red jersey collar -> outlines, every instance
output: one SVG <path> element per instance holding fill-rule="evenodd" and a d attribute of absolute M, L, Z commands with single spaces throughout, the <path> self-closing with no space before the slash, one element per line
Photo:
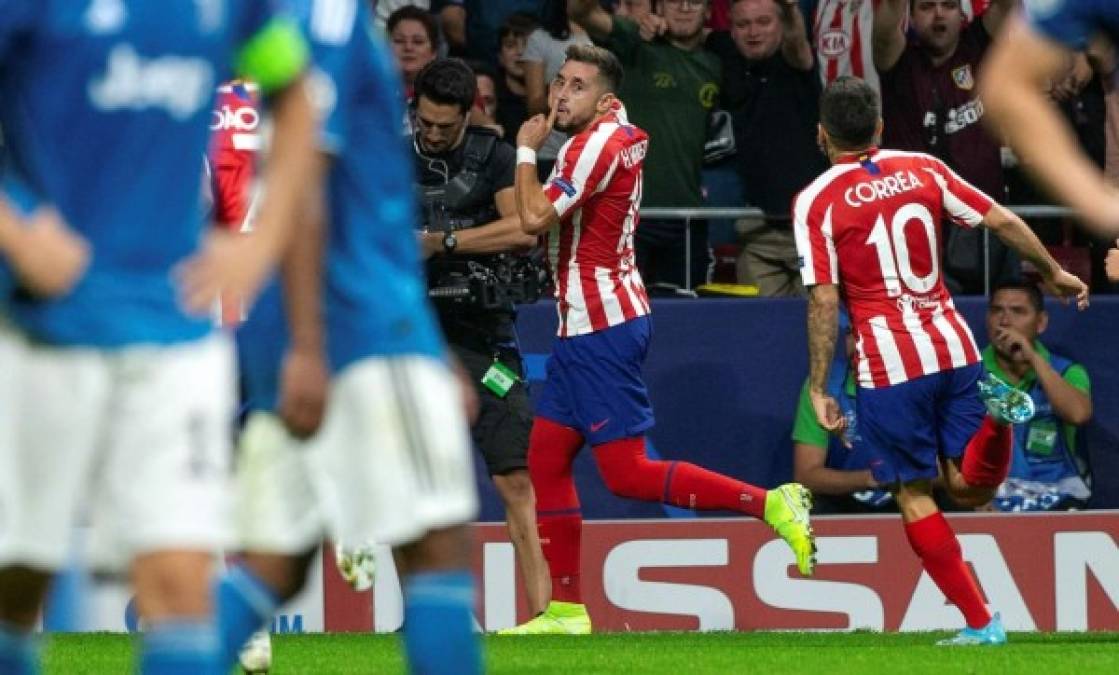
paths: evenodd
<path fill-rule="evenodd" d="M 873 159 L 875 155 L 879 152 L 878 146 L 872 146 L 865 150 L 858 152 L 845 153 L 838 156 L 834 162 L 835 164 L 860 163 Z"/>

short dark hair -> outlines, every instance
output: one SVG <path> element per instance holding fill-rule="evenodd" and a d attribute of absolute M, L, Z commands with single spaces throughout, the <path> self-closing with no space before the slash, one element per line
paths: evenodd
<path fill-rule="evenodd" d="M 1044 301 L 1043 293 L 1037 284 L 1025 281 L 1004 281 L 995 285 L 991 292 L 989 303 L 993 301 L 997 293 L 1004 290 L 1019 291 L 1027 294 L 1031 304 L 1036 312 L 1040 313 L 1046 311 Z"/>
<path fill-rule="evenodd" d="M 538 22 L 536 18 L 529 14 L 521 12 L 515 12 L 506 17 L 498 29 L 498 37 L 499 43 L 504 41 L 507 37 L 512 36 L 520 38 L 527 38 L 538 26 Z"/>
<path fill-rule="evenodd" d="M 465 62 L 456 58 L 435 59 L 422 69 L 416 77 L 414 84 L 414 99 L 417 103 L 420 98 L 424 97 L 435 103 L 442 105 L 457 105 L 465 113 L 470 111 L 476 98 L 477 86 L 474 72 Z"/>
<path fill-rule="evenodd" d="M 434 17 L 428 12 L 413 5 L 406 5 L 393 12 L 386 21 L 386 34 L 390 35 L 401 22 L 407 20 L 419 22 L 423 27 L 434 50 L 438 51 L 440 44 L 439 29 Z"/>
<path fill-rule="evenodd" d="M 622 84 L 624 71 L 619 59 L 610 50 L 590 44 L 576 44 L 568 47 L 566 51 L 566 60 L 589 64 L 597 67 L 601 78 L 605 84 L 609 93 L 616 93 Z"/>
<path fill-rule="evenodd" d="M 861 79 L 848 76 L 843 76 L 836 79 L 825 88 L 820 100 L 820 113 L 821 123 L 834 145 L 841 150 L 849 150 L 860 149 L 873 143 L 881 113 L 880 99 L 874 88 Z"/>
<path fill-rule="evenodd" d="M 497 79 L 497 74 L 495 68 L 491 66 L 491 64 L 485 61 L 477 59 L 471 59 L 466 61 L 467 66 L 473 71 L 476 76 L 485 76 L 492 80 L 496 83 Z"/>

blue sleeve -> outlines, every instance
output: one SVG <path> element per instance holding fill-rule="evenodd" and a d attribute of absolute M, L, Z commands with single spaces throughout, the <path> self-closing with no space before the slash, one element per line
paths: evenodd
<path fill-rule="evenodd" d="M 42 4 L 34 0 L 0 0 L 0 62 L 6 60 L 12 45 L 31 31 L 38 17 L 38 10 Z"/>
<path fill-rule="evenodd" d="M 291 4 L 287 3 L 281 4 L 276 0 L 242 0 L 233 3 L 234 11 L 232 30 L 235 44 L 240 45 L 245 43 L 263 29 L 274 16 L 278 14 L 280 8 L 291 9 Z"/>
<path fill-rule="evenodd" d="M 1119 6 L 1108 6 L 1114 0 L 1024 0 L 1024 7 L 1027 19 L 1032 27 L 1041 34 L 1073 50 L 1080 50 L 1086 47 L 1089 39 L 1097 30 L 1098 21 L 1107 11 L 1119 15 Z"/>
<path fill-rule="evenodd" d="M 29 216 L 45 203 L 38 193 L 12 172 L 8 172 L 0 185 L 0 192 L 14 211 L 19 215 L 25 217 Z"/>
<path fill-rule="evenodd" d="M 348 59 L 348 49 L 324 46 L 319 43 L 312 43 L 312 49 L 314 65 L 310 73 L 309 84 L 313 100 L 320 117 L 319 145 L 323 151 L 337 155 L 346 146 L 348 138 L 348 107 L 344 100 L 349 94 Z"/>

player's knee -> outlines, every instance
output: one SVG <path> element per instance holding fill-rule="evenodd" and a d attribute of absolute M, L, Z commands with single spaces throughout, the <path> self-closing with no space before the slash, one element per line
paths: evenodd
<path fill-rule="evenodd" d="M 564 459 L 561 453 L 551 452 L 539 446 L 530 446 L 527 457 L 528 473 L 533 483 L 542 484 L 561 479 L 570 474 L 570 463 Z"/>
<path fill-rule="evenodd" d="M 960 488 L 953 486 L 949 493 L 954 503 L 963 508 L 977 508 L 990 503 L 994 496 L 997 488 L 969 486 Z"/>
<path fill-rule="evenodd" d="M 663 481 L 651 462 L 645 461 L 625 464 L 611 463 L 606 463 L 599 461 L 600 473 L 608 489 L 615 495 L 626 498 L 642 500 L 660 500 L 663 490 Z"/>
<path fill-rule="evenodd" d="M 242 557 L 242 562 L 279 597 L 285 600 L 295 596 L 302 588 L 315 558 L 316 550 L 299 555 L 285 555 L 246 553 Z"/>
<path fill-rule="evenodd" d="M 141 615 L 150 620 L 159 620 L 171 618 L 207 616 L 211 611 L 211 574 L 209 566 L 201 565 L 199 569 L 187 569 L 187 565 L 174 565 L 160 566 L 150 565 L 140 573 L 134 572 L 138 608 Z"/>
<path fill-rule="evenodd" d="M 493 480 L 506 508 L 521 508 L 526 507 L 533 508 L 535 504 L 533 486 L 528 472 L 522 469 L 501 475 L 494 475 Z"/>
<path fill-rule="evenodd" d="M 472 548 L 472 539 L 465 525 L 455 525 L 445 528 L 430 530 L 417 541 L 399 547 L 394 551 L 409 574 L 425 572 L 459 570 L 469 565 Z"/>

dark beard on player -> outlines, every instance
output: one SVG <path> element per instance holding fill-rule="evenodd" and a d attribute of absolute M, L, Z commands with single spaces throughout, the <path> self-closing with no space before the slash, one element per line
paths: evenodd
<path fill-rule="evenodd" d="M 573 118 L 565 122 L 560 122 L 558 119 L 554 124 L 554 128 L 559 131 L 570 136 L 584 129 L 590 120 L 576 120 Z"/>

